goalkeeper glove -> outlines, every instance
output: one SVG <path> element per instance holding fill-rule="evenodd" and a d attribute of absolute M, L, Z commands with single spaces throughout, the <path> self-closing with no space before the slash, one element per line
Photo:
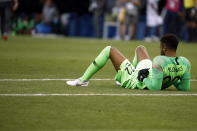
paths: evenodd
<path fill-rule="evenodd" d="M 143 82 L 144 78 L 147 78 L 149 74 L 149 68 L 145 69 L 143 69 L 138 72 L 138 80 L 142 82 Z"/>

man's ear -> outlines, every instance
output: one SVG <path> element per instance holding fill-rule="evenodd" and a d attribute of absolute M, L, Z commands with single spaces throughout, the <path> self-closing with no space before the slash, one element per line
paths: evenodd
<path fill-rule="evenodd" d="M 167 47 L 165 47 L 162 49 L 166 52 L 168 50 Z"/>
<path fill-rule="evenodd" d="M 165 53 L 168 49 L 166 45 L 164 43 L 163 45 L 163 50 Z"/>

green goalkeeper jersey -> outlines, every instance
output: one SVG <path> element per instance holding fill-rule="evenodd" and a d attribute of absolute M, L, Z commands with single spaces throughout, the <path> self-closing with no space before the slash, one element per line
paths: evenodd
<path fill-rule="evenodd" d="M 172 85 L 173 85 L 179 90 L 189 90 L 190 88 L 190 70 L 191 66 L 189 60 L 184 57 L 172 57 L 162 56 L 158 56 L 154 58 L 153 63 L 153 67 L 149 77 L 144 79 L 143 82 L 149 90 L 161 90 L 169 87 Z"/>

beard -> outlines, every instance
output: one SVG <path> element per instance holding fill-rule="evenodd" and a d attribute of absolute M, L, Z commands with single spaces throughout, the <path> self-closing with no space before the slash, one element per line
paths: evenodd
<path fill-rule="evenodd" d="M 163 50 L 161 50 L 160 55 L 165 56 L 165 54 Z"/>

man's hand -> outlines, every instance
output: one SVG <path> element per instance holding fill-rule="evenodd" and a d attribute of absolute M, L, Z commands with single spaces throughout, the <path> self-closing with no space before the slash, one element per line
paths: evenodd
<path fill-rule="evenodd" d="M 144 78 L 147 78 L 149 74 L 149 68 L 145 69 L 143 69 L 138 72 L 138 80 L 142 82 L 143 82 Z"/>

